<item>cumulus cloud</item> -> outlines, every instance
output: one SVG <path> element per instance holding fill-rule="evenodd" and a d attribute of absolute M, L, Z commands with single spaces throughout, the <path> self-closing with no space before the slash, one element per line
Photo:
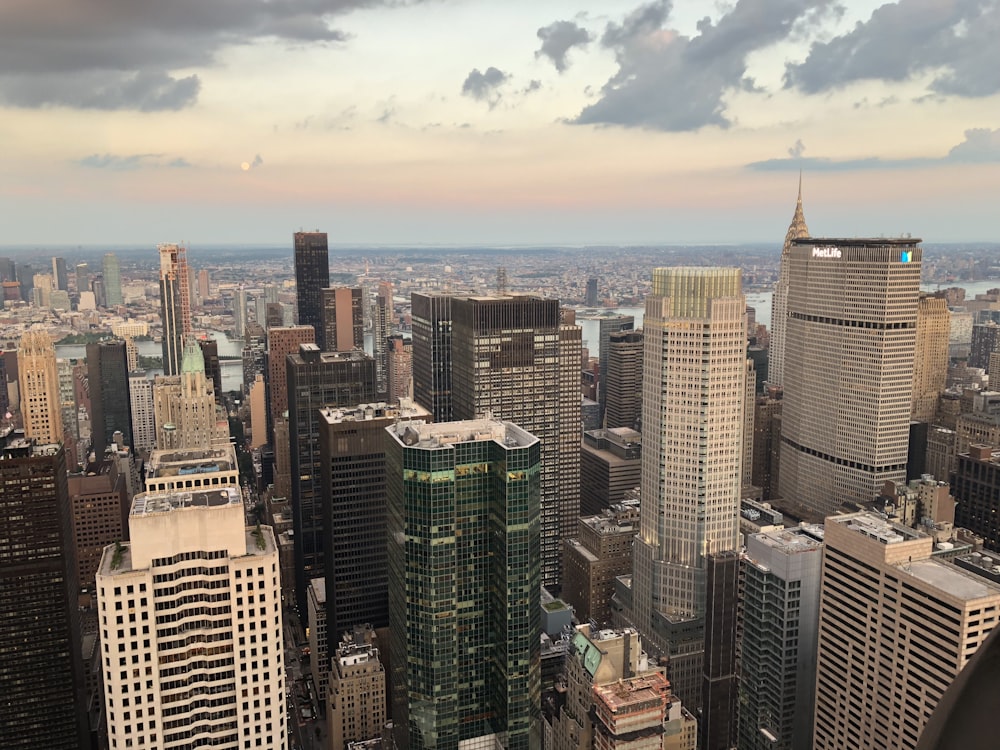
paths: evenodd
<path fill-rule="evenodd" d="M 170 158 L 161 153 L 147 153 L 120 155 L 108 153 L 100 154 L 95 153 L 84 157 L 76 161 L 78 165 L 89 168 L 113 171 L 131 171 L 146 167 L 157 167 L 180 168 L 190 167 L 191 165 L 187 160 L 181 157 Z"/>
<path fill-rule="evenodd" d="M 337 16 L 355 8 L 396 3 L 392 0 L 198 0 L 87 0 L 32 0 L 28 2 L 0 2 L 0 102 L 22 107 L 64 106 L 85 109 L 176 110 L 195 103 L 202 82 L 190 69 L 212 64 L 222 48 L 271 38 L 296 43 L 334 43 L 344 41 L 345 34 L 330 25 Z"/>
<path fill-rule="evenodd" d="M 563 20 L 554 22 L 537 30 L 537 36 L 542 42 L 540 49 L 535 52 L 535 58 L 546 57 L 552 62 L 560 73 L 564 72 L 568 66 L 567 57 L 569 51 L 574 47 L 584 47 L 592 41 L 592 37 L 589 31 L 572 21 Z"/>
<path fill-rule="evenodd" d="M 484 101 L 488 103 L 491 109 L 498 103 L 501 97 L 499 88 L 510 79 L 510 75 L 491 65 L 484 73 L 477 69 L 473 69 L 468 75 L 462 85 L 462 94 L 478 101 Z"/>
<path fill-rule="evenodd" d="M 949 150 L 946 155 L 938 157 L 919 157 L 896 159 L 885 159 L 878 157 L 869 157 L 849 159 L 836 159 L 802 156 L 804 149 L 801 139 L 788 151 L 791 158 L 776 158 L 750 163 L 747 168 L 754 171 L 798 171 L 802 169 L 815 172 L 825 171 L 890 170 L 921 168 L 960 163 L 1000 163 L 1000 129 L 966 129 L 964 140 Z"/>
<path fill-rule="evenodd" d="M 834 7 L 834 0 L 737 0 L 732 9 L 716 21 L 706 18 L 697 23 L 697 35 L 687 37 L 665 26 L 672 8 L 670 0 L 656 0 L 633 11 L 619 23 L 609 22 L 600 40 L 601 46 L 614 52 L 618 69 L 600 90 L 600 99 L 585 108 L 573 122 L 580 124 L 608 124 L 668 131 L 691 131 L 710 125 L 726 128 L 732 123 L 726 111 L 724 97 L 733 90 L 760 91 L 754 81 L 746 76 L 749 54 L 785 40 L 802 27 L 818 25 Z"/>
<path fill-rule="evenodd" d="M 785 86 L 809 93 L 820 93 L 865 80 L 901 82 L 931 73 L 930 90 L 938 94 L 980 98 L 1000 92 L 1000 47 L 997 43 L 997 35 L 1000 31 L 1000 5 L 994 0 L 952 0 L 948 2 L 928 2 L 924 0 L 899 0 L 878 7 L 867 21 L 858 23 L 851 31 L 826 41 L 813 43 L 804 62 L 786 64 Z"/>

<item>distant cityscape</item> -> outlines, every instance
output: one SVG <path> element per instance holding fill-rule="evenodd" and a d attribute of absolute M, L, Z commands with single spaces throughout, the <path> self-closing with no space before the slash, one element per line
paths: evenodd
<path fill-rule="evenodd" d="M 324 231 L 293 231 L 287 246 L 7 249 L 0 269 L 0 748 L 264 748 L 306 750 L 776 750 L 863 748 L 933 750 L 955 708 L 959 687 L 980 684 L 1000 610 L 1000 244 L 927 245 L 914 236 L 845 238 L 837 227 L 809 227 L 801 186 L 782 242 L 767 246 L 346 248 Z"/>

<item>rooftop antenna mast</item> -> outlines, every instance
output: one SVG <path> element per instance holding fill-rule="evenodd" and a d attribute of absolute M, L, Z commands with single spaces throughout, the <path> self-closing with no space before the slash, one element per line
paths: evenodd
<path fill-rule="evenodd" d="M 507 271 L 504 266 L 500 266 L 497 271 L 496 280 L 496 291 L 498 295 L 507 295 L 508 284 Z"/>

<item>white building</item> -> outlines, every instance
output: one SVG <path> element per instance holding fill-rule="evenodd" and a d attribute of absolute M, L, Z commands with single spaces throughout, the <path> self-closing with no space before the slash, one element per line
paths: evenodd
<path fill-rule="evenodd" d="M 113 750 L 136 747 L 168 749 L 197 747 L 285 749 L 288 744 L 285 721 L 282 625 L 277 548 L 270 527 L 245 528 L 242 497 L 235 487 L 176 493 L 141 493 L 134 498 L 129 518 L 131 543 L 107 546 L 96 575 L 109 747 Z"/>
<path fill-rule="evenodd" d="M 156 447 L 156 432 L 155 428 L 152 383 L 144 371 L 136 371 L 129 374 L 129 392 L 131 404 L 133 442 L 136 450 L 145 453 Z"/>

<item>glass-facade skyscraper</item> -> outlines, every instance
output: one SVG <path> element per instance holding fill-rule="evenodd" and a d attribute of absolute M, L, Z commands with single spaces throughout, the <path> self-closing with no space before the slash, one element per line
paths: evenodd
<path fill-rule="evenodd" d="M 296 277 L 296 294 L 298 318 L 298 325 L 311 325 L 314 329 L 317 341 L 322 347 L 323 317 L 323 306 L 321 290 L 330 286 L 329 260 L 327 232 L 295 232 L 294 237 L 294 261 Z"/>
<path fill-rule="evenodd" d="M 429 425 L 419 421 L 401 421 L 387 428 L 389 601 L 395 737 L 402 750 L 457 750 L 459 743 L 482 738 L 484 747 L 529 750 L 540 748 L 540 569 L 539 565 L 541 441 L 513 423 L 481 419 Z"/>
<path fill-rule="evenodd" d="M 185 247 L 173 244 L 160 244 L 158 248 L 160 259 L 160 284 L 161 314 L 163 325 L 162 348 L 163 353 L 162 362 L 165 375 L 180 375 L 185 338 L 192 333 L 190 307 L 189 273 Z"/>
<path fill-rule="evenodd" d="M 103 257 L 102 264 L 105 299 L 106 307 L 115 307 L 123 304 L 123 298 L 121 285 L 120 266 L 117 256 L 113 253 L 106 253 Z"/>

